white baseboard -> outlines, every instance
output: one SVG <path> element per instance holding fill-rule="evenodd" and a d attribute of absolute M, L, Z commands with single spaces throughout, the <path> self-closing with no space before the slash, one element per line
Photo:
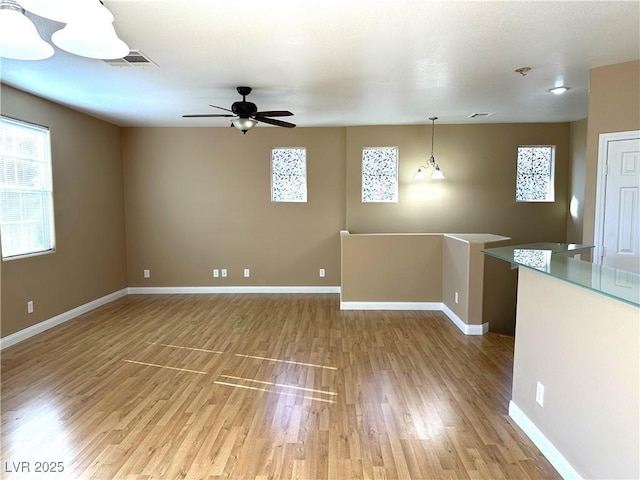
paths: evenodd
<path fill-rule="evenodd" d="M 520 409 L 512 400 L 509 404 L 509 415 L 514 421 L 533 442 L 558 472 L 565 480 L 573 479 L 580 480 L 583 478 L 571 465 L 561 453 L 549 440 L 543 433 Z"/>
<path fill-rule="evenodd" d="M 127 295 L 127 289 L 125 288 L 102 297 L 82 305 L 44 321 L 0 339 L 0 350 L 4 349 L 45 331 L 56 326 L 66 322 L 76 317 Z"/>
<path fill-rule="evenodd" d="M 483 335 L 487 333 L 489 329 L 489 323 L 487 322 L 480 325 L 471 325 L 467 324 L 461 319 L 446 305 L 442 303 L 442 310 L 462 332 L 466 335 Z"/>
<path fill-rule="evenodd" d="M 98 307 L 129 294 L 191 294 L 222 293 L 340 293 L 340 286 L 230 286 L 228 287 L 130 287 L 117 291 L 68 311 L 32 326 L 0 339 L 0 350 L 11 346 L 90 311 Z"/>
<path fill-rule="evenodd" d="M 0 350 L 8 347 L 63 323 L 96 308 L 126 295 L 149 294 L 205 294 L 280 293 L 340 293 L 340 286 L 196 286 L 190 287 L 129 287 L 92 301 L 8 336 L 0 339 Z M 446 306 L 440 302 L 346 302 L 340 301 L 340 310 L 408 310 L 441 311 L 445 313 L 461 331 L 467 335 L 482 335 L 488 331 L 488 323 L 481 325 L 467 325 Z"/>
<path fill-rule="evenodd" d="M 469 325 L 465 323 L 452 311 L 443 302 L 362 302 L 340 301 L 340 310 L 409 310 L 440 311 L 446 314 L 454 324 L 466 335 L 482 335 L 488 332 L 489 324 L 485 323 L 481 325 Z"/>
<path fill-rule="evenodd" d="M 340 310 L 414 310 L 437 311 L 442 311 L 442 304 L 439 302 L 362 302 L 340 301 Z"/>
<path fill-rule="evenodd" d="M 137 294 L 223 294 L 252 293 L 340 293 L 340 286 L 188 286 L 186 287 L 129 287 L 127 290 L 128 294 L 136 295 Z"/>

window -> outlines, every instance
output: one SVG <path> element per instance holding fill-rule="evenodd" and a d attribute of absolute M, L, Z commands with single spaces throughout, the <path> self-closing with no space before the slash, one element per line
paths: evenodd
<path fill-rule="evenodd" d="M 52 189 L 52 175 L 49 132 L 48 128 L 38 126 L 0 116 L 0 233 L 2 244 L 2 259 L 53 251 L 55 246 Z"/>
<path fill-rule="evenodd" d="M 271 188 L 272 202 L 307 202 L 306 156 L 306 148 L 277 148 L 272 150 L 271 163 Z"/>
<path fill-rule="evenodd" d="M 554 202 L 554 161 L 555 147 L 551 146 L 518 146 L 516 189 L 516 201 L 521 202 Z"/>
<path fill-rule="evenodd" d="M 373 147 L 363 149 L 362 164 L 362 202 L 398 202 L 398 151 L 397 147 Z"/>

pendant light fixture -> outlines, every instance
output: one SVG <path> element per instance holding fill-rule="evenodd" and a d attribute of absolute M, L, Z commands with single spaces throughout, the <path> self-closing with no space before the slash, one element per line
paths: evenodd
<path fill-rule="evenodd" d="M 0 0 L 0 56 L 8 59 L 25 60 L 41 60 L 51 57 L 54 53 L 54 49 L 40 37 L 34 24 L 25 14 L 24 8 L 14 0 Z"/>
<path fill-rule="evenodd" d="M 426 165 L 420 165 L 414 177 L 415 180 L 420 180 L 425 179 L 425 174 L 424 172 L 430 168 L 433 168 L 433 171 L 431 175 L 431 179 L 438 180 L 446 178 L 440 169 L 438 164 L 435 160 L 433 151 L 434 143 L 435 121 L 439 117 L 431 117 L 428 119 L 432 121 L 432 142 L 431 155 Z"/>
<path fill-rule="evenodd" d="M 108 60 L 122 58 L 129 54 L 130 49 L 117 35 L 113 26 L 114 17 L 100 0 L 20 0 L 21 5 L 15 0 L 0 0 L 0 53 L 1 57 L 25 60 L 34 60 L 47 58 L 53 55 L 54 49 L 40 38 L 34 25 L 24 14 L 25 9 L 39 16 L 65 24 L 64 28 L 53 33 L 51 40 L 58 47 L 72 54 L 90 58 Z"/>

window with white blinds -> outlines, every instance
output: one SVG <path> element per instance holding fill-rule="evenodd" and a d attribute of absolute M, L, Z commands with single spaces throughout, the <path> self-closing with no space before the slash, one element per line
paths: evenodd
<path fill-rule="evenodd" d="M 47 128 L 0 116 L 0 236 L 2 244 L 2 258 L 7 259 L 53 251 L 55 247 L 51 159 L 49 129 Z"/>

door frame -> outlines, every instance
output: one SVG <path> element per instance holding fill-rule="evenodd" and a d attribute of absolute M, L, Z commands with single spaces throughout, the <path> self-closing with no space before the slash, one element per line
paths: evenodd
<path fill-rule="evenodd" d="M 640 130 L 605 133 L 599 135 L 596 193 L 595 210 L 594 237 L 594 256 L 592 260 L 594 264 L 602 264 L 602 248 L 604 240 L 604 218 L 606 194 L 606 167 L 608 156 L 608 151 L 609 143 L 615 141 L 640 139 Z"/>

